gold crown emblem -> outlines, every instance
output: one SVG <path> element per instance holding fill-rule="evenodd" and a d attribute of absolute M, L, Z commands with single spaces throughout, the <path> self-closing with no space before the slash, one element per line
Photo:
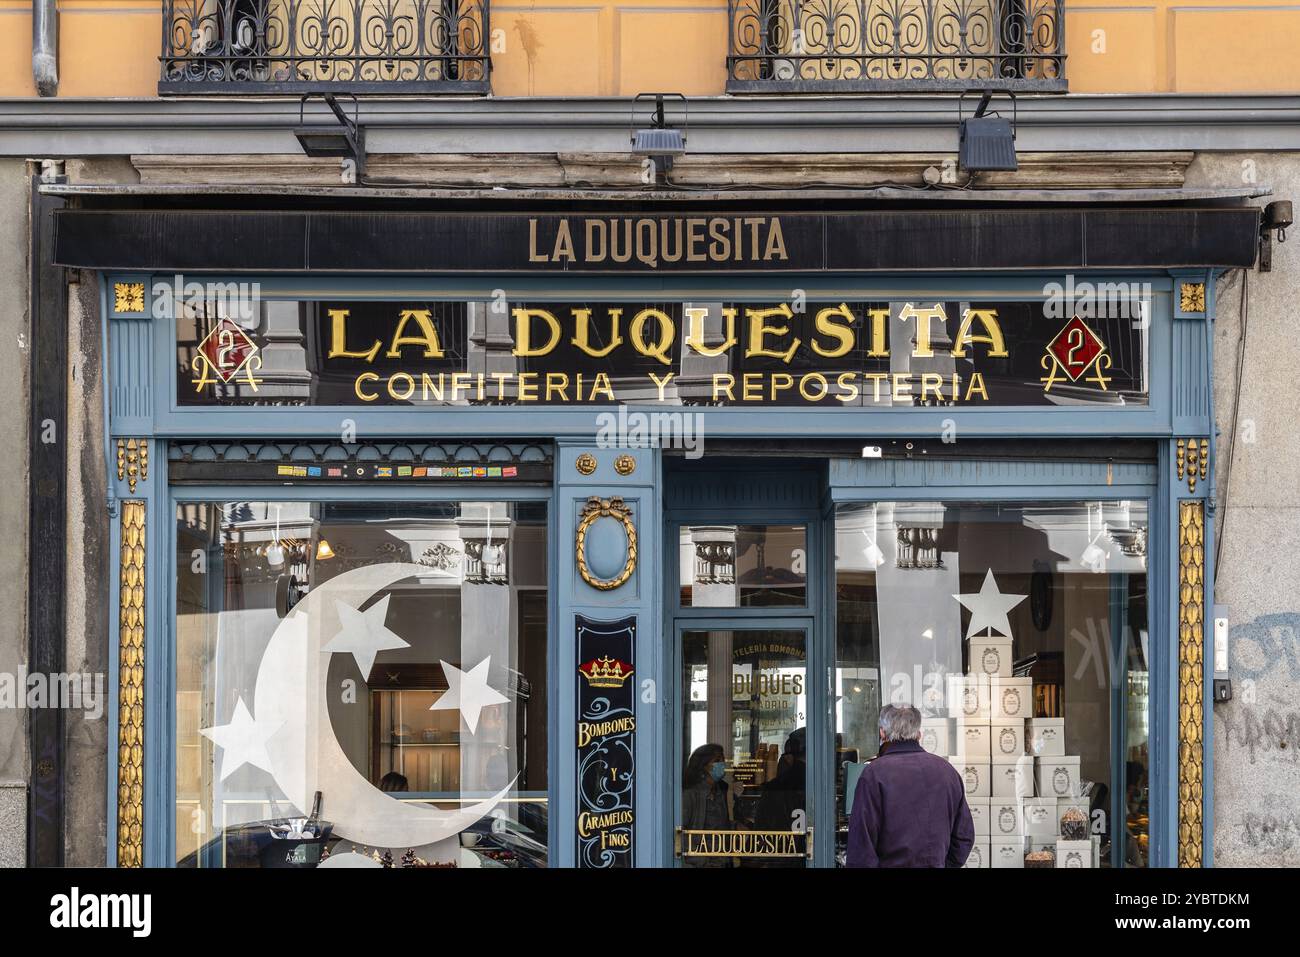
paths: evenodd
<path fill-rule="evenodd" d="M 580 666 L 579 671 L 588 680 L 590 687 L 601 688 L 621 688 L 631 675 L 633 670 L 631 665 L 608 656 L 604 656 L 590 661 Z"/>

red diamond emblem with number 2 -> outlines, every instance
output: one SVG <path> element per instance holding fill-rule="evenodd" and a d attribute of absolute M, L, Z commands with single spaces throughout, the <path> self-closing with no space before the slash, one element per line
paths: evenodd
<path fill-rule="evenodd" d="M 1057 361 L 1062 371 L 1073 381 L 1077 381 L 1093 364 L 1105 350 L 1105 345 L 1100 339 L 1077 315 L 1067 323 L 1047 346 L 1047 350 Z"/>
<path fill-rule="evenodd" d="M 201 343 L 199 349 L 207 360 L 213 372 L 224 382 L 229 382 L 232 377 L 240 371 L 244 364 L 258 348 L 241 328 L 228 318 L 223 317 Z"/>

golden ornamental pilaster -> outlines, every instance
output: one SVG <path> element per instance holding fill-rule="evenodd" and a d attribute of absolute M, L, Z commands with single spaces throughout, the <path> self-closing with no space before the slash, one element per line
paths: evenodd
<path fill-rule="evenodd" d="M 1177 609 L 1178 641 L 1178 866 L 1196 868 L 1202 867 L 1203 833 L 1204 682 L 1205 572 L 1205 504 L 1203 500 L 1186 500 L 1179 503 L 1178 524 L 1178 605 Z"/>
<path fill-rule="evenodd" d="M 144 672 L 145 659 L 146 503 L 140 500 L 126 500 L 121 503 L 120 524 L 118 760 L 117 767 L 117 866 L 122 867 L 141 867 L 143 862 Z"/>

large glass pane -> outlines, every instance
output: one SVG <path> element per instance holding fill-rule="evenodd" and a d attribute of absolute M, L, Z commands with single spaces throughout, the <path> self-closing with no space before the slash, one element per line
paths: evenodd
<path fill-rule="evenodd" d="M 181 867 L 313 866 L 352 853 L 395 866 L 544 866 L 547 859 L 546 507 L 529 503 L 266 502 L 216 501 L 178 504 L 176 572 L 176 856 Z"/>
<path fill-rule="evenodd" d="M 807 560 L 806 528 L 801 525 L 733 525 L 719 524 L 682 526 L 679 531 L 679 558 L 680 600 L 682 606 L 731 608 L 740 607 L 802 606 L 807 604 L 806 564 Z"/>
<path fill-rule="evenodd" d="M 680 812 L 679 856 L 687 867 L 803 867 L 810 823 L 806 798 L 806 744 L 808 701 L 805 631 L 799 630 L 701 630 L 684 632 L 681 639 L 683 703 L 681 757 L 683 770 Z"/>
<path fill-rule="evenodd" d="M 857 774 L 880 750 L 876 720 L 883 703 L 912 703 L 923 711 L 922 747 L 949 758 L 965 779 L 978 838 L 967 866 L 1146 866 L 1148 842 L 1147 613 L 1147 507 L 1144 501 L 1007 503 L 901 502 L 843 505 L 836 513 L 836 639 L 835 708 L 839 863 L 843 862 L 847 821 Z"/>

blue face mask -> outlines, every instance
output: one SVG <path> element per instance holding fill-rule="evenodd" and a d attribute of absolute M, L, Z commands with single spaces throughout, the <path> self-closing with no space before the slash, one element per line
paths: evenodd
<path fill-rule="evenodd" d="M 709 769 L 711 778 L 715 781 L 721 781 L 724 777 L 726 772 L 726 768 L 724 763 L 720 761 L 712 764 Z"/>

